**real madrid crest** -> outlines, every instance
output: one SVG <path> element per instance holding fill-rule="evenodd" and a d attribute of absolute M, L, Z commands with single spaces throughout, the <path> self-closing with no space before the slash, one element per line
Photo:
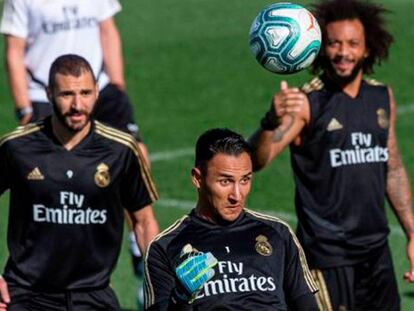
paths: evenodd
<path fill-rule="evenodd" d="M 267 237 L 263 235 L 260 235 L 256 237 L 256 241 L 255 248 L 258 253 L 263 256 L 269 256 L 272 254 L 273 250 L 271 245 L 268 241 Z"/>
<path fill-rule="evenodd" d="M 379 126 L 384 129 L 388 128 L 389 124 L 389 120 L 387 112 L 382 108 L 381 108 L 377 110 L 377 118 Z"/>
<path fill-rule="evenodd" d="M 95 182 L 97 186 L 103 188 L 108 186 L 111 180 L 111 178 L 109 172 L 109 167 L 104 163 L 102 163 L 97 166 L 96 171 L 94 178 Z"/>

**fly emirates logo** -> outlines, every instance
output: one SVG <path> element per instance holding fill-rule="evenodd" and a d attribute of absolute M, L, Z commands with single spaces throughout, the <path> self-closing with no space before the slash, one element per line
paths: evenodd
<path fill-rule="evenodd" d="M 251 292 L 258 291 L 265 292 L 276 291 L 276 285 L 273 277 L 254 274 L 246 275 L 244 269 L 244 265 L 242 262 L 220 261 L 218 264 L 218 268 L 215 268 L 217 277 L 205 283 L 203 288 L 196 298 L 199 299 L 210 296 L 226 293 Z"/>
<path fill-rule="evenodd" d="M 33 220 L 36 222 L 46 223 L 67 224 L 85 225 L 92 224 L 104 224 L 107 219 L 107 210 L 98 210 L 90 208 L 91 207 L 84 208 L 84 195 L 71 192 L 60 191 L 59 195 L 60 203 L 60 208 L 52 207 L 47 207 L 42 204 L 33 204 Z"/>
<path fill-rule="evenodd" d="M 330 150 L 330 161 L 332 167 L 338 167 L 346 165 L 350 165 L 367 163 L 371 163 L 388 162 L 388 148 L 381 147 L 377 145 L 372 147 L 372 134 L 367 134 L 359 132 L 355 132 L 351 134 L 351 142 L 353 146 L 353 149 L 347 149 L 343 150 L 338 148 Z"/>

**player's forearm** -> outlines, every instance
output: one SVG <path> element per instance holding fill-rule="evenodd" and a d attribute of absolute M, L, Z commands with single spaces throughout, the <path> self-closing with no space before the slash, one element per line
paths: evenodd
<path fill-rule="evenodd" d="M 279 125 L 273 130 L 265 129 L 261 127 L 248 139 L 253 149 L 253 155 L 252 157 L 254 170 L 256 171 L 262 169 L 272 161 L 272 159 L 282 152 L 299 134 L 304 125 L 304 122 L 301 118 L 294 114 L 287 114 L 282 117 Z"/>
<path fill-rule="evenodd" d="M 136 236 L 137 242 L 142 254 L 144 254 L 149 244 L 155 237 L 159 233 L 159 229 L 158 224 L 152 211 L 152 208 L 149 206 L 144 209 L 150 208 L 151 210 L 145 212 L 146 216 L 135 222 L 134 227 L 134 231 Z"/>
<path fill-rule="evenodd" d="M 10 86 L 12 97 L 15 103 L 15 107 L 19 109 L 32 106 L 31 105 L 28 92 L 28 83 L 27 78 L 26 67 L 24 63 L 24 58 L 25 40 L 8 36 L 6 39 L 6 63 L 8 78 Z"/>
<path fill-rule="evenodd" d="M 111 82 L 116 85 L 123 90 L 125 89 L 124 70 L 123 63 L 122 48 L 121 39 L 118 31 L 112 18 L 101 22 L 100 29 L 100 36 L 103 54 L 103 58 L 105 70 L 109 77 Z"/>
<path fill-rule="evenodd" d="M 253 163 L 253 167 L 255 171 L 260 170 L 270 163 L 272 159 L 271 157 L 272 153 L 272 144 L 274 133 L 274 131 L 268 130 L 263 130 L 262 128 L 258 128 L 254 133 L 249 139 L 249 142 L 253 149 L 252 159 Z"/>
<path fill-rule="evenodd" d="M 395 163 L 388 169 L 387 182 L 387 194 L 390 204 L 394 211 L 408 238 L 414 238 L 414 219 L 412 207 L 412 197 L 409 179 L 405 168 L 399 156 Z"/>

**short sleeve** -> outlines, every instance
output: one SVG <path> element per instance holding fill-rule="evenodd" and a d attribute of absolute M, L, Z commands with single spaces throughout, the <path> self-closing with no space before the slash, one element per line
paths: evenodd
<path fill-rule="evenodd" d="M 29 31 L 29 13 L 28 9 L 27 0 L 5 0 L 4 4 L 2 17 L 0 27 L 0 32 L 4 34 L 10 35 L 23 38 L 27 38 Z"/>
<path fill-rule="evenodd" d="M 96 0 L 97 4 L 96 7 L 98 8 L 97 17 L 99 22 L 114 16 L 116 14 L 121 11 L 122 8 L 118 0 Z"/>
<path fill-rule="evenodd" d="M 284 292 L 287 293 L 287 301 L 294 301 L 299 297 L 305 295 L 315 293 L 318 289 L 316 284 L 309 270 L 303 250 L 293 232 L 290 232 L 286 244 L 286 258 L 284 282 Z"/>
<path fill-rule="evenodd" d="M 134 148 L 127 149 L 128 151 L 125 168 L 125 172 L 121 187 L 121 198 L 123 206 L 129 211 L 133 212 L 150 204 L 151 204 L 159 198 L 151 175 L 143 157 L 138 148 L 134 146 Z"/>

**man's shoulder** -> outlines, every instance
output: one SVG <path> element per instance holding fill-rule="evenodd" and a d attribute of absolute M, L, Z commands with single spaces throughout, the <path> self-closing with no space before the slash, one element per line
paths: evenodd
<path fill-rule="evenodd" d="M 44 127 L 44 126 L 43 122 L 39 122 L 37 123 L 33 123 L 26 125 L 17 127 L 16 129 L 0 137 L 0 146 L 2 146 L 6 144 L 15 146 L 16 145 L 26 144 L 28 140 L 30 140 L 38 134 Z"/>
<path fill-rule="evenodd" d="M 94 123 L 95 125 L 94 130 L 95 134 L 104 140 L 111 144 L 119 146 L 121 148 L 126 148 L 132 150 L 136 155 L 139 152 L 137 147 L 137 143 L 134 137 L 128 133 L 122 131 L 107 125 L 95 120 Z"/>
<path fill-rule="evenodd" d="M 365 77 L 363 80 L 365 81 L 367 85 L 372 86 L 383 86 L 381 87 L 387 86 L 384 83 L 373 78 Z"/>
<path fill-rule="evenodd" d="M 248 217 L 254 221 L 261 223 L 266 226 L 267 226 L 278 232 L 280 235 L 290 237 L 288 236 L 294 235 L 293 231 L 290 226 L 287 222 L 278 217 L 258 212 L 249 209 L 245 209 L 245 210 L 247 217 Z"/>
<path fill-rule="evenodd" d="M 388 88 L 388 86 L 386 84 L 379 81 L 375 79 L 366 77 L 362 80 L 366 83 L 364 83 L 365 87 L 370 89 L 387 90 Z"/>
<path fill-rule="evenodd" d="M 190 216 L 186 215 L 177 220 L 171 225 L 157 235 L 153 240 L 150 245 L 150 247 L 153 246 L 157 245 L 162 248 L 166 249 L 174 239 L 174 238 L 178 236 L 181 231 L 185 228 L 188 223 Z"/>
<path fill-rule="evenodd" d="M 317 76 L 318 77 L 314 77 L 309 81 L 305 83 L 301 86 L 301 89 L 304 93 L 309 94 L 313 92 L 321 91 L 324 87 L 324 83 L 321 78 Z"/>

